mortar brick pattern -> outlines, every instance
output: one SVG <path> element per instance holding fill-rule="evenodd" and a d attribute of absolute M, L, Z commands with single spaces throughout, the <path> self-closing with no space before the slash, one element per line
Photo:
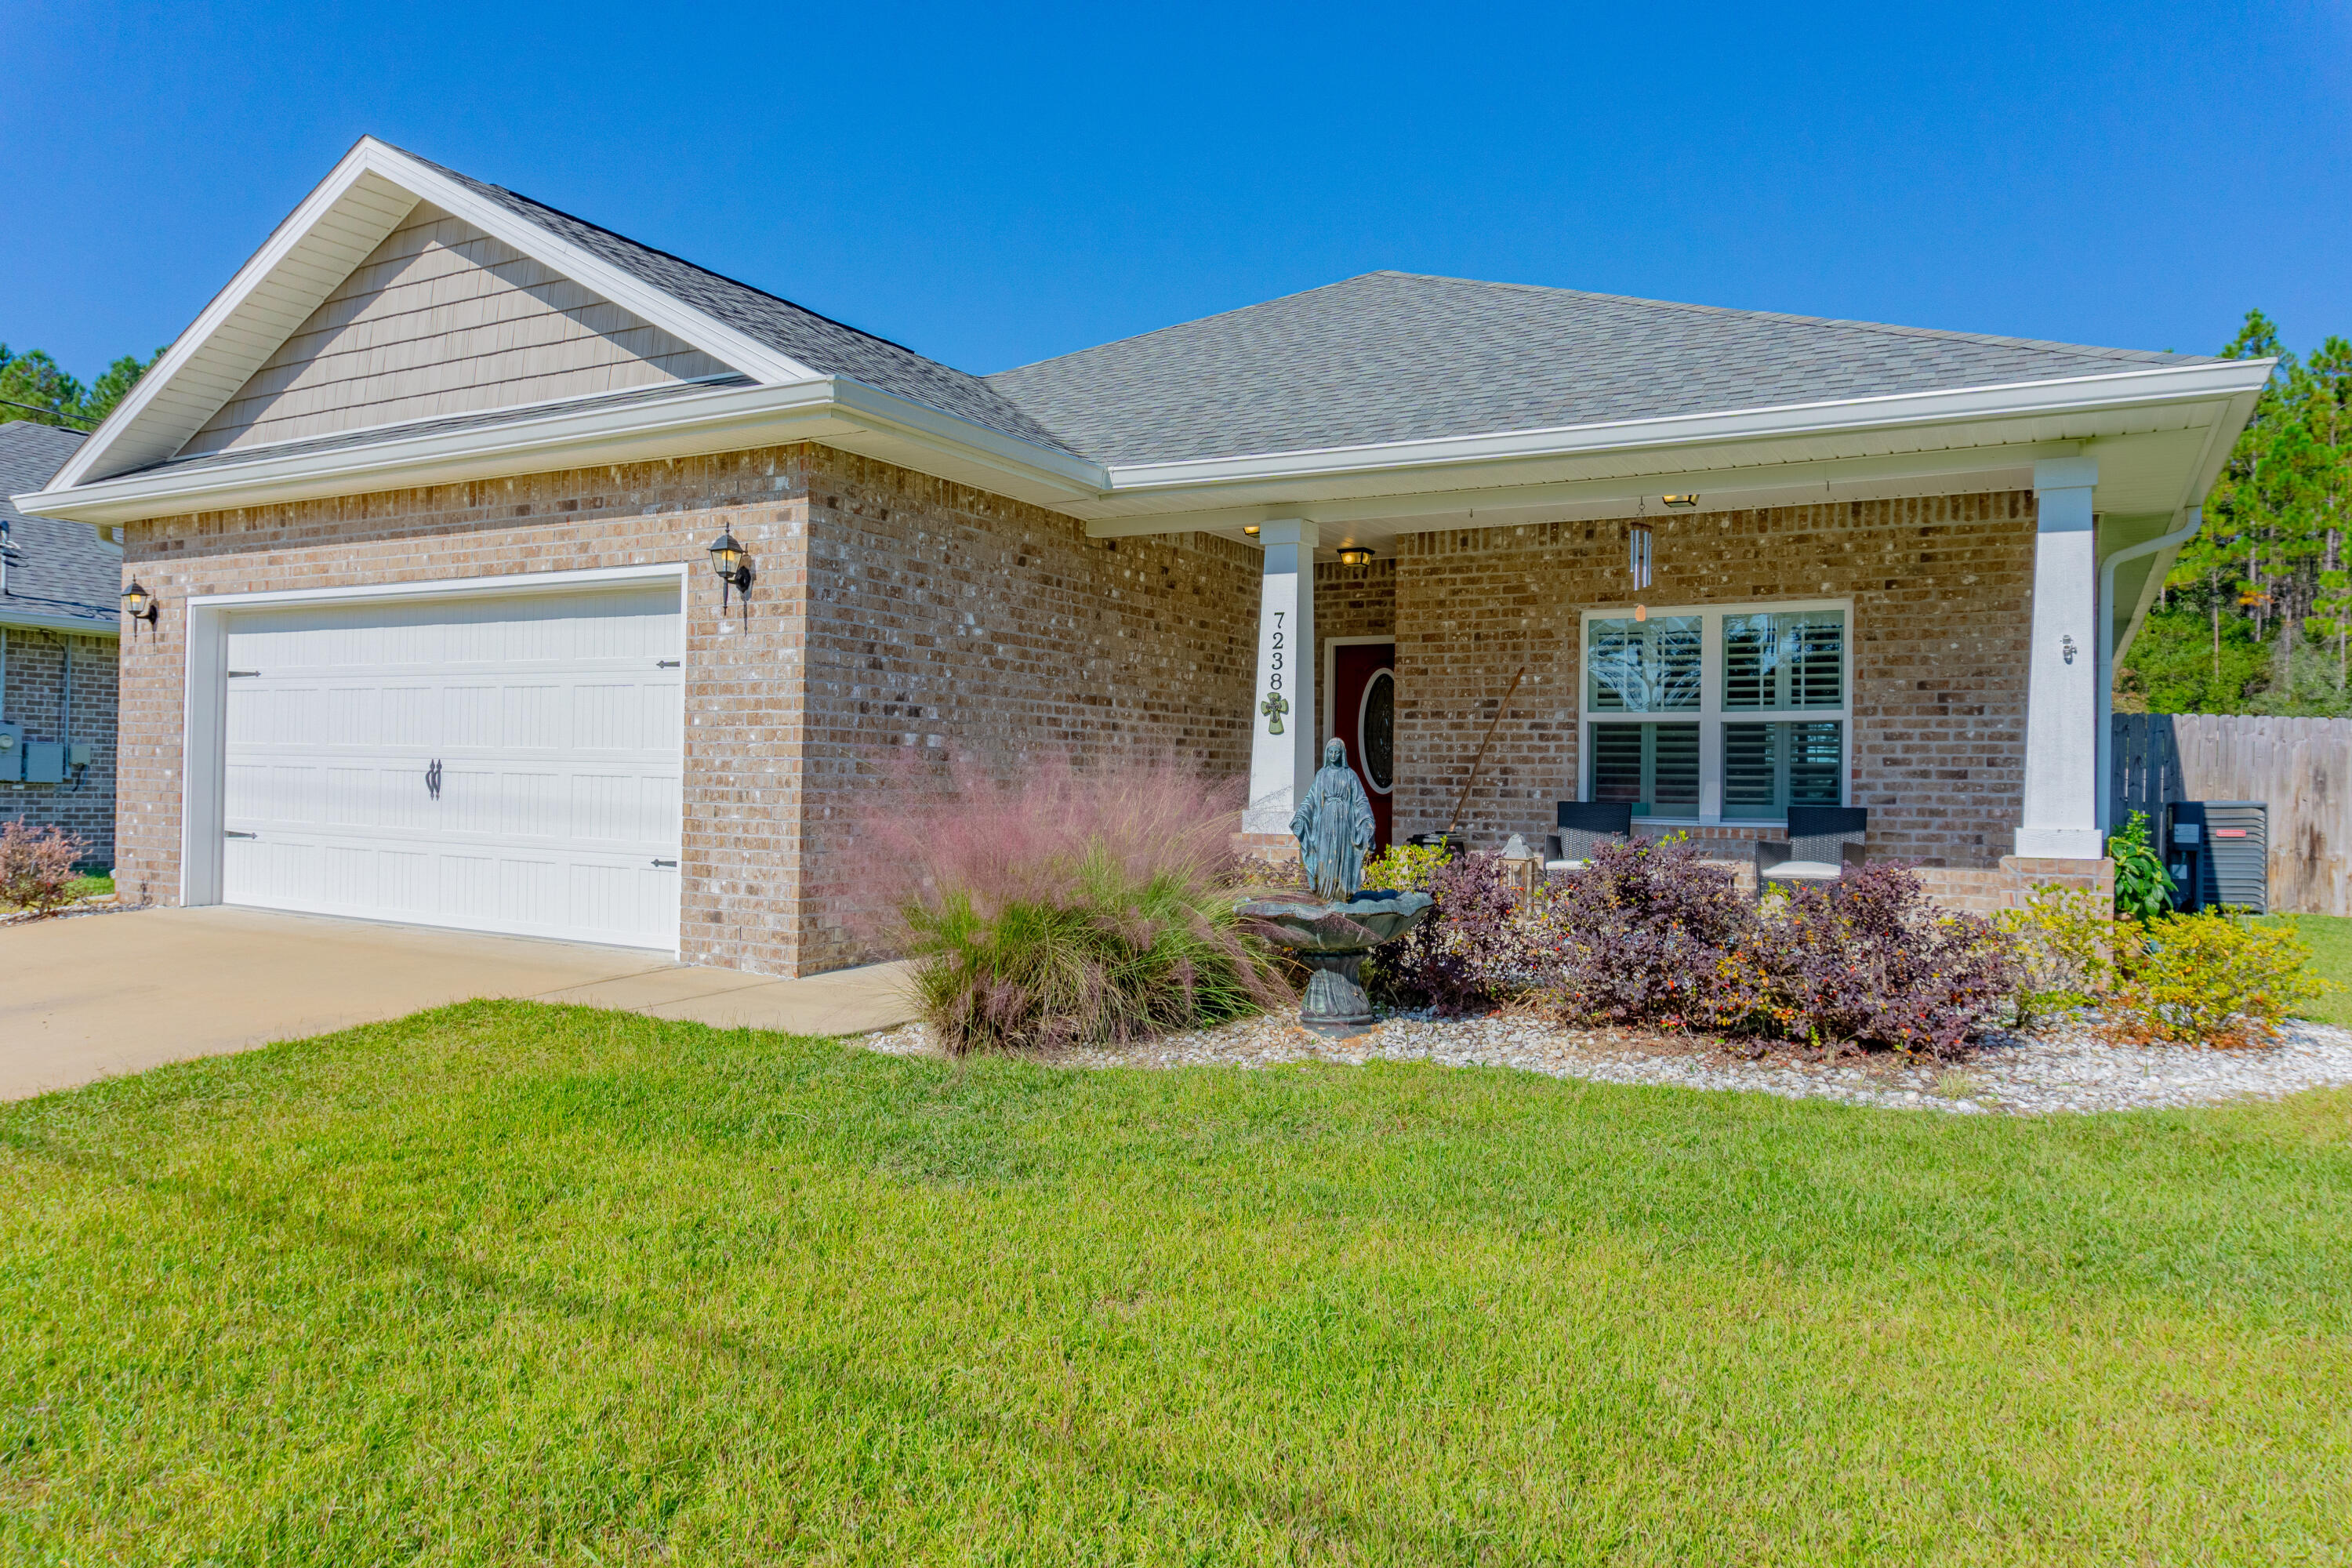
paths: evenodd
<path fill-rule="evenodd" d="M 25 726 L 26 741 L 69 741 L 91 745 L 91 761 L 85 770 L 68 770 L 66 783 L 58 784 L 0 780 L 0 820 L 60 826 L 85 841 L 81 863 L 97 868 L 114 864 L 118 644 L 112 637 L 0 626 L 0 669 L 5 669 L 5 689 L 0 691 L 0 717 Z M 68 652 L 71 664 L 71 690 L 62 690 Z"/>
<path fill-rule="evenodd" d="M 677 562 L 688 563 L 683 957 L 763 973 L 803 974 L 863 957 L 861 895 L 844 838 L 857 795 L 886 748 L 914 743 L 939 758 L 954 748 L 1009 762 L 1039 745 L 1066 746 L 1082 762 L 1127 747 L 1175 747 L 1218 774 L 1244 768 L 1256 554 L 1218 538 L 1091 542 L 1072 519 L 811 445 L 156 519 L 130 526 L 125 561 L 159 595 L 163 619 L 122 661 L 120 886 L 132 900 L 177 900 L 185 603 L 192 595 L 483 577 Z M 704 545 L 723 528 L 745 545 L 759 572 L 750 602 L 722 617 Z"/>
<path fill-rule="evenodd" d="M 1654 584 L 1641 598 L 1660 606 L 1843 596 L 1853 600 L 1853 801 L 1871 809 L 1870 848 L 1937 868 L 1994 869 L 2010 849 L 2021 803 L 2026 673 L 2036 520 L 2030 491 L 1654 516 Z M 1528 668 L 1468 800 L 1463 827 L 1476 841 L 1550 830 L 1553 802 L 1576 795 L 1580 611 L 1633 604 L 1624 572 L 1626 520 L 1454 530 L 1403 537 L 1396 581 L 1399 752 L 1412 761 L 1398 786 L 1398 833 L 1441 829 L 1516 668 Z"/>

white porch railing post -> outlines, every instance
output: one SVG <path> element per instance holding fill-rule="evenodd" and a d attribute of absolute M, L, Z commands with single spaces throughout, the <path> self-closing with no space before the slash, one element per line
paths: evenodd
<path fill-rule="evenodd" d="M 2099 671 L 2094 498 L 2098 465 L 2089 457 L 2042 460 L 2034 468 L 2038 521 L 2032 598 L 2022 809 L 2014 850 L 2021 857 L 2097 858 L 2105 850 L 2098 825 Z"/>
<path fill-rule="evenodd" d="M 1264 550 L 1256 684 L 1250 700 L 1253 741 L 1248 805 L 1243 830 L 1255 834 L 1286 834 L 1299 793 L 1307 786 L 1319 763 L 1316 694 L 1313 565 L 1318 531 L 1313 521 L 1286 520 L 1263 522 L 1259 536 Z"/>

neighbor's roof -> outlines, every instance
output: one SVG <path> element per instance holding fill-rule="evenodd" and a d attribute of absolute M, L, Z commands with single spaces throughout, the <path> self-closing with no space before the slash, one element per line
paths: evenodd
<path fill-rule="evenodd" d="M 939 363 L 894 342 L 832 321 L 792 302 L 644 245 L 509 190 L 480 181 L 411 153 L 406 154 L 485 198 L 820 374 L 840 376 L 921 403 L 1024 440 L 1066 450 L 1053 434 L 979 376 Z"/>
<path fill-rule="evenodd" d="M 78 523 L 26 515 L 16 508 L 9 496 L 41 489 L 87 437 L 83 432 L 20 420 L 0 423 L 0 520 L 5 520 L 7 563 L 5 596 L 0 596 L 0 624 L 11 622 L 13 613 L 51 621 L 58 617 L 88 622 L 95 634 L 118 634 L 121 556 L 91 529 Z"/>
<path fill-rule="evenodd" d="M 1381 271 L 992 375 L 988 383 L 1080 453 L 1108 464 L 1180 461 L 1510 432 L 2012 384 L 2206 362 L 2202 358 L 1657 301 L 1568 289 Z"/>

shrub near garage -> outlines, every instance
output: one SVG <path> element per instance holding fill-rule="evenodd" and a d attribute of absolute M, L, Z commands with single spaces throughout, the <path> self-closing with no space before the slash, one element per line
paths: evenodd
<path fill-rule="evenodd" d="M 1241 928 L 1229 886 L 1237 790 L 1207 783 L 1172 761 L 1133 763 L 1080 773 L 1058 757 L 1034 761 L 1015 778 L 992 777 L 967 759 L 951 763 L 945 785 L 909 775 L 872 795 L 876 803 L 858 826 L 866 876 L 889 891 L 898 917 L 887 939 L 915 963 L 915 982 L 935 1035 L 950 1053 L 1120 1043 L 1215 1023 L 1292 1001 L 1267 948 Z"/>
<path fill-rule="evenodd" d="M 76 867 L 88 847 L 85 841 L 55 826 L 34 827 L 20 819 L 0 826 L 0 908 L 22 908 L 36 919 L 45 918 L 73 900 L 79 877 Z"/>

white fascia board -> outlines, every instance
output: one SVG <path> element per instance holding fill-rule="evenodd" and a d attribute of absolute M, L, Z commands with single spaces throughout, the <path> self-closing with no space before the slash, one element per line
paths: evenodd
<path fill-rule="evenodd" d="M 534 417 L 345 447 L 271 456 L 265 450 L 236 463 L 146 471 L 20 498 L 26 510 L 96 524 L 490 478 L 814 441 L 854 449 L 861 437 L 880 435 L 894 440 L 894 461 L 950 478 L 1029 492 L 1020 499 L 1092 500 L 1105 486 L 1097 466 L 862 384 L 822 376 L 789 385 L 716 388 L 653 402 L 588 410 L 551 411 Z"/>
<path fill-rule="evenodd" d="M 1707 446 L 1730 442 L 1996 419 L 2023 418 L 2231 397 L 2259 389 L 2275 362 L 2267 360 L 2208 363 L 1956 390 L 1907 394 L 1488 435 L 1228 458 L 1109 467 L 1113 494 L 1182 491 L 1271 480 L 1460 468 L 1476 464 L 1627 450 Z"/>
<path fill-rule="evenodd" d="M 14 628 L 60 631 L 119 640 L 121 634 L 119 617 L 102 621 L 0 604 L 0 626 Z"/>
<path fill-rule="evenodd" d="M 236 331 L 234 320 L 260 287 L 289 260 L 370 172 L 364 155 L 368 143 L 363 138 L 306 197 L 203 310 L 48 483 L 53 489 L 72 489 L 103 464 L 113 450 L 159 404 L 174 400 L 184 373 L 224 330 Z M 274 351 L 274 346 L 247 353 L 257 366 Z M 206 396 L 215 409 L 228 394 Z M 190 435 L 210 416 L 206 413 L 187 427 Z M 334 286 L 331 282 L 318 291 L 321 299 Z M 360 255 L 382 241 L 379 235 Z"/>
<path fill-rule="evenodd" d="M 410 198 L 399 215 L 427 200 L 755 380 L 772 384 L 810 382 L 814 372 L 382 142 L 364 136 L 281 224 L 50 482 L 51 490 L 73 489 L 105 467 L 111 452 L 153 412 L 175 436 L 162 451 L 132 453 L 132 467 L 170 455 L 202 425 L 391 228 L 381 218 L 361 223 L 345 206 L 364 184 L 394 187 Z M 280 272 L 305 277 L 294 308 L 276 308 L 255 298 Z M 215 340 L 236 348 L 229 375 L 208 374 L 199 362 Z M 310 253 L 330 230 L 348 235 L 324 268 Z"/>

